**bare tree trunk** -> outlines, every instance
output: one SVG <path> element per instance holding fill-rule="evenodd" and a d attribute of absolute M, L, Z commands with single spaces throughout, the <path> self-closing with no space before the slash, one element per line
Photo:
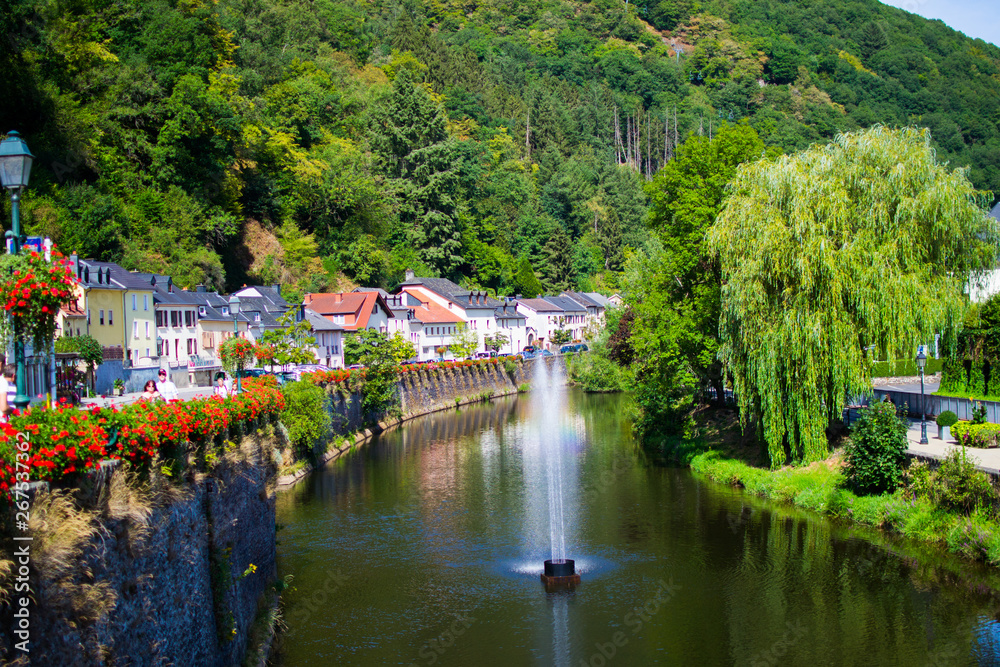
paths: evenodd
<path fill-rule="evenodd" d="M 627 144 L 626 149 L 627 163 L 631 163 L 632 159 L 632 138 L 631 115 L 628 115 L 626 121 L 626 130 Z"/>
<path fill-rule="evenodd" d="M 527 158 L 530 162 L 531 153 L 530 136 L 530 107 L 527 112 L 526 131 L 525 145 L 526 147 Z"/>
<path fill-rule="evenodd" d="M 616 105 L 614 108 L 614 138 L 616 161 L 617 164 L 621 164 L 620 154 L 621 140 L 619 120 L 618 109 Z"/>
<path fill-rule="evenodd" d="M 676 155 L 676 151 L 679 145 L 679 132 L 678 127 L 677 108 L 675 104 L 674 109 L 674 132 L 673 151 L 672 155 Z"/>
<path fill-rule="evenodd" d="M 699 128 L 698 132 L 699 136 L 704 136 L 703 120 L 703 116 L 699 116 Z"/>

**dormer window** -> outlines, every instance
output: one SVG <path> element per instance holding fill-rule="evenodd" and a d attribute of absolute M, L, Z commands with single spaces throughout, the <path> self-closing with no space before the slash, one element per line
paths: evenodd
<path fill-rule="evenodd" d="M 222 306 L 221 311 L 224 316 L 228 316 L 230 315 L 230 311 L 228 306 Z"/>
<path fill-rule="evenodd" d="M 200 306 L 199 305 L 198 310 L 200 316 L 206 316 L 207 314 L 207 308 L 204 306 Z"/>
<path fill-rule="evenodd" d="M 256 322 L 260 322 L 261 317 L 260 314 L 261 313 L 254 313 L 254 321 Z"/>
<path fill-rule="evenodd" d="M 85 268 L 84 271 L 84 282 L 90 282 L 89 272 L 89 268 Z"/>

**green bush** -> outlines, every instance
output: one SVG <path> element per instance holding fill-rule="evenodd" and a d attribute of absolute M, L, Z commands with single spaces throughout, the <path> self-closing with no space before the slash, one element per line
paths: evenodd
<path fill-rule="evenodd" d="M 902 478 L 902 466 L 907 445 L 907 426 L 896 414 L 892 403 L 878 402 L 862 410 L 860 415 L 852 430 L 852 434 L 847 449 L 847 464 L 845 469 L 848 485 L 858 494 L 869 494 L 893 491 L 898 487 Z"/>
<path fill-rule="evenodd" d="M 979 507 L 988 507 L 996 497 L 996 493 L 987 475 L 975 468 L 974 464 L 967 459 L 964 447 L 952 450 L 940 466 L 935 476 L 934 489 L 937 501 L 941 506 L 968 514 Z"/>
<path fill-rule="evenodd" d="M 958 418 L 956 414 L 949 410 L 945 410 L 938 415 L 936 419 L 937 426 L 948 427 L 952 426 L 958 422 Z"/>
<path fill-rule="evenodd" d="M 998 443 L 998 436 L 1000 436 L 1000 425 L 988 423 L 976 424 L 966 421 L 959 421 L 953 425 L 951 431 L 953 436 L 961 445 L 979 448 L 985 448 L 996 447 Z"/>
<path fill-rule="evenodd" d="M 945 361 L 943 369 L 940 390 L 948 392 L 959 392 L 964 391 L 965 385 L 965 373 L 964 366 L 961 360 L 951 357 Z"/>
<path fill-rule="evenodd" d="M 511 379 L 513 379 L 515 375 L 517 369 L 516 364 L 510 357 L 506 357 L 503 361 L 504 370 Z"/>
<path fill-rule="evenodd" d="M 985 376 L 983 366 L 983 362 L 979 361 L 973 363 L 970 371 L 967 392 L 972 395 L 980 397 L 985 396 L 986 391 Z"/>
<path fill-rule="evenodd" d="M 614 392 L 625 391 L 627 384 L 626 371 L 606 357 L 595 354 L 578 355 L 569 361 L 568 368 L 569 379 L 578 384 L 587 392 Z"/>
<path fill-rule="evenodd" d="M 919 375 L 919 371 L 914 360 L 910 359 L 908 360 L 886 361 L 876 362 L 873 366 L 873 377 L 907 377 Z M 928 358 L 925 368 L 925 375 L 931 375 L 941 371 L 945 368 L 945 360 Z M 942 388 L 944 388 L 944 378 L 942 378 Z"/>
<path fill-rule="evenodd" d="M 296 458 L 303 458 L 311 455 L 314 444 L 329 433 L 331 418 L 324 404 L 325 394 L 323 389 L 306 381 L 298 381 L 285 384 L 282 389 L 287 405 L 280 418 L 289 431 L 289 437 L 292 442 Z"/>

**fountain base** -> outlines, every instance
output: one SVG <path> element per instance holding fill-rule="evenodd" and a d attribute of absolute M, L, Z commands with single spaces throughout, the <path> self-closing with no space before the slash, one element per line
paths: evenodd
<path fill-rule="evenodd" d="M 541 579 L 547 590 L 573 589 L 580 583 L 581 579 L 579 574 L 575 573 L 575 561 L 571 559 L 565 559 L 563 560 L 546 560 L 544 563 L 544 570 L 541 575 Z"/>

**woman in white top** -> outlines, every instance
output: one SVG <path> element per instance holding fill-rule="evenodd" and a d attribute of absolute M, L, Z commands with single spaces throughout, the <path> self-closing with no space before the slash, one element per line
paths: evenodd
<path fill-rule="evenodd" d="M 217 383 L 214 389 L 214 393 L 224 399 L 229 397 L 230 393 L 228 388 L 225 383 L 225 377 L 223 373 L 218 373 L 216 377 L 216 381 Z"/>

